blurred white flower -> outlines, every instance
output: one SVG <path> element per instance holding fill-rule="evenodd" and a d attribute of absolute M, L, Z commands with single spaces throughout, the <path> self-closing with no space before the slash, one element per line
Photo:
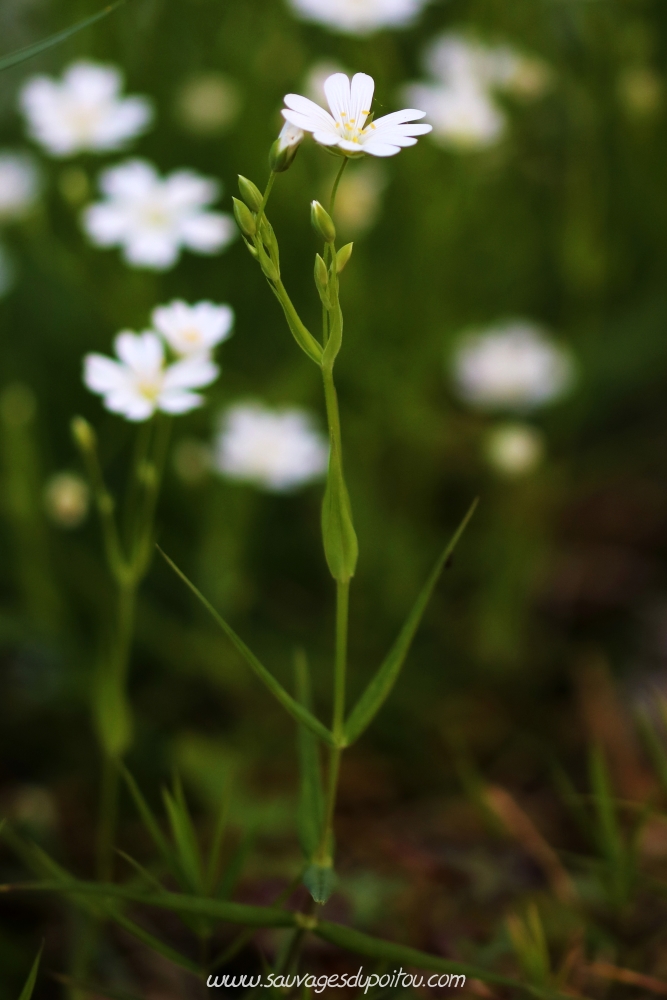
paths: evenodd
<path fill-rule="evenodd" d="M 324 88 L 331 114 L 309 99 L 300 95 L 288 94 L 284 99 L 287 108 L 282 111 L 284 118 L 298 128 L 311 133 L 317 142 L 327 147 L 334 147 L 345 156 L 360 156 L 365 153 L 380 157 L 396 155 L 403 147 L 415 145 L 417 136 L 431 131 L 432 125 L 414 124 L 414 120 L 424 118 L 424 112 L 416 109 L 406 109 L 366 122 L 371 112 L 375 81 L 367 74 L 357 73 L 351 80 L 343 73 L 335 73 L 325 81 Z"/>
<path fill-rule="evenodd" d="M 166 271 L 176 263 L 183 247 L 204 254 L 213 254 L 227 246 L 237 232 L 230 214 L 207 211 L 209 205 L 219 197 L 220 184 L 189 170 L 178 170 L 164 178 L 160 177 L 153 165 L 140 159 L 132 159 L 103 172 L 100 178 L 100 188 L 107 199 L 88 206 L 83 215 L 83 225 L 92 242 L 99 247 L 121 246 L 128 265 Z"/>
<path fill-rule="evenodd" d="M 313 64 L 304 77 L 303 84 L 304 91 L 306 96 L 316 103 L 321 104 L 325 104 L 327 100 L 324 86 L 328 78 L 334 74 L 342 72 L 347 74 L 347 69 L 342 65 L 331 60 L 322 60 Z"/>
<path fill-rule="evenodd" d="M 217 71 L 209 71 L 195 74 L 185 81 L 178 94 L 176 104 L 176 112 L 182 126 L 194 134 L 205 136 L 220 134 L 233 124 L 239 113 L 242 104 L 239 86 L 234 80 Z"/>
<path fill-rule="evenodd" d="M 187 356 L 209 351 L 231 335 L 235 314 L 229 305 L 219 305 L 206 301 L 190 305 L 181 300 L 176 300 L 167 305 L 156 307 L 151 316 L 152 326 L 165 340 L 174 353 L 180 356 Z"/>
<path fill-rule="evenodd" d="M 336 201 L 334 217 L 336 225 L 349 236 L 359 236 L 372 227 L 380 214 L 382 201 L 382 193 L 388 181 L 382 163 L 367 161 L 344 174 L 339 185 Z"/>
<path fill-rule="evenodd" d="M 527 424 L 518 422 L 502 424 L 492 429 L 488 435 L 486 442 L 486 456 L 492 467 L 503 475 L 511 477 L 523 475 L 533 470 L 542 460 L 544 453 L 544 439 L 540 431 Z"/>
<path fill-rule="evenodd" d="M 51 521 L 60 527 L 67 529 L 73 529 L 80 525 L 85 519 L 89 511 L 90 493 L 88 485 L 81 476 L 68 472 L 62 472 L 54 475 L 47 481 L 44 491 L 44 504 L 47 515 Z"/>
<path fill-rule="evenodd" d="M 114 344 L 119 361 L 95 353 L 87 355 L 84 360 L 84 382 L 90 390 L 103 396 L 105 407 L 112 412 L 121 414 L 131 421 L 145 421 L 158 410 L 172 414 L 182 414 L 203 404 L 203 396 L 190 390 L 207 386 L 216 379 L 220 371 L 207 353 L 187 357 L 170 365 L 165 364 L 163 343 L 155 332 L 149 331 L 139 334 L 125 331 L 117 335 Z"/>
<path fill-rule="evenodd" d="M 569 351 L 549 338 L 540 327 L 526 321 L 519 320 L 464 335 L 454 356 L 454 374 L 459 394 L 470 404 L 483 408 L 527 409 L 543 405 L 561 396 L 571 385 L 574 373 L 573 359 Z"/>
<path fill-rule="evenodd" d="M 299 145 L 303 140 L 305 134 L 303 130 L 285 121 L 278 136 L 278 151 L 281 152 Z"/>
<path fill-rule="evenodd" d="M 483 88 L 468 84 L 455 87 L 423 84 L 415 84 L 406 89 L 406 99 L 420 104 L 433 125 L 433 138 L 438 144 L 463 150 L 483 149 L 496 143 L 504 131 L 506 122 L 504 114 Z"/>
<path fill-rule="evenodd" d="M 16 269 L 12 259 L 4 246 L 0 243 L 0 299 L 10 292 L 14 285 L 16 277 Z"/>
<path fill-rule="evenodd" d="M 447 32 L 439 37 L 426 49 L 423 62 L 427 72 L 435 82 L 409 85 L 404 91 L 405 99 L 424 108 L 434 127 L 433 139 L 440 144 L 470 150 L 488 147 L 499 140 L 506 127 L 506 116 L 494 97 L 494 91 L 499 90 L 527 97 L 535 97 L 542 93 L 548 82 L 548 68 L 541 60 L 524 56 L 508 46 L 488 46 L 455 32 Z"/>
<path fill-rule="evenodd" d="M 249 402 L 232 406 L 223 416 L 219 433 L 216 440 L 213 464 L 217 471 L 231 478 L 253 483 L 270 491 L 280 492 L 291 489 L 323 475 L 328 464 L 328 442 L 325 436 L 315 429 L 312 417 L 308 412 L 300 409 L 271 410 L 258 403 Z"/>
<path fill-rule="evenodd" d="M 22 153 L 5 151 L 0 153 L 0 222 L 8 221 L 22 217 L 32 208 L 38 196 L 40 187 L 40 179 L 37 166 L 32 157 Z"/>
<path fill-rule="evenodd" d="M 306 19 L 317 22 L 337 32 L 361 35 L 369 34 L 386 27 L 398 28 L 406 26 L 415 20 L 428 0 L 290 0 L 290 4 L 296 13 Z"/>
<path fill-rule="evenodd" d="M 65 157 L 84 152 L 104 152 L 118 150 L 147 129 L 153 118 L 153 106 L 147 98 L 138 96 L 120 97 L 123 80 L 121 72 L 114 66 L 80 60 L 70 65 L 66 70 L 61 81 L 42 75 L 30 78 L 21 90 L 20 106 L 26 118 L 29 135 L 54 157 Z"/>

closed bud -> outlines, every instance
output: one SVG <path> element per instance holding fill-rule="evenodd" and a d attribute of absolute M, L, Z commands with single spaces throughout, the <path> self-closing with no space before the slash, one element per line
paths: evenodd
<path fill-rule="evenodd" d="M 255 212 L 259 211 L 263 200 L 263 196 L 257 187 L 253 182 L 239 174 L 238 179 L 239 188 L 241 196 L 248 207 Z"/>
<path fill-rule="evenodd" d="M 71 432 L 76 443 L 81 450 L 88 453 L 94 452 L 97 444 L 95 432 L 90 424 L 82 417 L 78 416 L 73 418 L 71 425 Z"/>
<path fill-rule="evenodd" d="M 280 279 L 280 274 L 277 267 L 263 248 L 259 249 L 259 263 L 266 278 L 272 282 L 276 282 Z"/>
<path fill-rule="evenodd" d="M 315 259 L 314 274 L 316 286 L 320 289 L 326 289 L 329 279 L 327 268 L 323 259 L 320 254 L 316 254 Z"/>
<path fill-rule="evenodd" d="M 252 213 L 245 203 L 237 198 L 233 197 L 233 209 L 236 220 L 242 232 L 247 238 L 251 239 L 255 236 L 256 230 L 256 224 Z"/>
<path fill-rule="evenodd" d="M 275 173 L 282 172 L 288 169 L 292 162 L 304 137 L 304 132 L 286 121 L 278 138 L 272 145 L 269 156 L 270 169 Z"/>
<path fill-rule="evenodd" d="M 339 249 L 336 255 L 336 272 L 340 274 L 348 262 L 351 256 L 353 248 L 353 243 L 348 243 Z"/>
<path fill-rule="evenodd" d="M 328 243 L 334 243 L 336 236 L 336 231 L 332 219 L 323 207 L 318 201 L 311 202 L 311 221 L 313 226 L 320 236 Z"/>

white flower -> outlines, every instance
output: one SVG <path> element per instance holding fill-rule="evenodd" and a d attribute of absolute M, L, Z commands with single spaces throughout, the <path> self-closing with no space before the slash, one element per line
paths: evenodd
<path fill-rule="evenodd" d="M 152 312 L 151 320 L 153 328 L 161 334 L 174 353 L 183 357 L 207 352 L 230 336 L 234 320 L 233 310 L 227 305 L 217 305 L 204 300 L 192 306 L 180 300 L 176 300 L 168 305 L 158 307 Z"/>
<path fill-rule="evenodd" d="M 488 46 L 455 32 L 448 32 L 436 39 L 427 49 L 424 56 L 425 70 L 437 82 L 411 85 L 405 89 L 405 98 L 422 106 L 434 127 L 433 139 L 443 145 L 471 150 L 490 146 L 499 140 L 506 127 L 506 116 L 494 98 L 494 91 L 501 90 L 527 96 L 538 96 L 546 86 L 548 71 L 541 61 L 523 56 L 508 46 Z"/>
<path fill-rule="evenodd" d="M 371 111 L 375 81 L 369 76 L 359 72 L 350 80 L 344 73 L 335 73 L 325 81 L 324 88 L 331 114 L 306 97 L 294 94 L 285 95 L 286 108 L 281 112 L 287 121 L 305 131 L 312 132 L 316 141 L 322 145 L 336 148 L 345 156 L 359 156 L 365 153 L 381 157 L 395 155 L 403 147 L 416 144 L 416 136 L 430 132 L 433 126 L 424 124 L 407 124 L 424 117 L 424 111 L 408 109 L 387 115 L 365 124 Z"/>
<path fill-rule="evenodd" d="M 158 410 L 172 414 L 182 414 L 203 404 L 203 396 L 190 390 L 209 385 L 217 376 L 220 370 L 205 353 L 185 358 L 170 365 L 165 365 L 163 344 L 156 333 L 149 331 L 139 334 L 126 331 L 117 335 L 114 345 L 119 361 L 97 354 L 88 354 L 84 360 L 84 382 L 90 390 L 103 396 L 105 407 L 112 412 L 121 414 L 131 421 L 145 421 Z"/>
<path fill-rule="evenodd" d="M 37 167 L 32 157 L 25 154 L 6 151 L 0 154 L 0 221 L 7 221 L 19 218 L 26 214 L 34 204 L 39 193 L 40 181 Z"/>
<path fill-rule="evenodd" d="M 433 138 L 438 144 L 468 150 L 481 149 L 495 144 L 503 133 L 506 123 L 505 115 L 483 89 L 473 85 L 457 86 L 422 85 L 416 84 L 406 89 L 406 99 L 421 104 L 433 126 Z"/>
<path fill-rule="evenodd" d="M 303 140 L 305 134 L 303 130 L 286 121 L 281 130 L 278 137 L 278 151 L 281 152 L 299 145 Z"/>
<path fill-rule="evenodd" d="M 65 157 L 84 152 L 106 152 L 120 149 L 130 140 L 146 130 L 153 118 L 152 104 L 146 97 L 134 96 L 122 98 L 120 94 L 123 78 L 119 70 L 113 66 L 82 60 L 69 65 L 60 82 L 42 74 L 29 79 L 20 93 L 20 106 L 27 120 L 28 132 L 47 152 L 56 157 Z"/>
<path fill-rule="evenodd" d="M 305 18 L 319 23 L 339 32 L 361 35 L 367 34 L 385 27 L 401 28 L 413 22 L 428 0 L 290 0 L 292 6 L 297 14 Z"/>
<path fill-rule="evenodd" d="M 460 395 L 470 404 L 483 408 L 499 408 L 524 409 L 543 405 L 562 395 L 571 385 L 574 373 L 573 361 L 569 352 L 549 339 L 542 329 L 526 321 L 514 321 L 499 326 L 465 335 L 460 344 L 454 358 L 454 374 Z"/>
<path fill-rule="evenodd" d="M 215 180 L 205 178 L 190 170 L 179 170 L 162 179 L 151 164 L 143 160 L 133 159 L 102 172 L 99 185 L 107 200 L 92 204 L 84 212 L 83 225 L 92 242 L 101 247 L 122 246 L 125 260 L 129 265 L 166 271 L 177 262 L 182 247 L 204 254 L 217 253 L 233 239 L 236 231 L 230 215 L 205 210 L 219 195 L 221 189 Z"/>
<path fill-rule="evenodd" d="M 511 477 L 523 475 L 533 470 L 540 462 L 544 454 L 544 441 L 541 432 L 525 423 L 505 423 L 492 429 L 486 440 L 486 454 L 489 462 L 496 471 Z"/>
<path fill-rule="evenodd" d="M 271 410 L 257 403 L 246 403 L 233 406 L 224 414 L 215 444 L 214 465 L 216 470 L 231 478 L 251 482 L 268 490 L 278 492 L 288 490 L 321 476 L 326 470 L 328 459 L 328 443 L 325 437 L 315 429 L 310 414 L 300 409 Z"/>

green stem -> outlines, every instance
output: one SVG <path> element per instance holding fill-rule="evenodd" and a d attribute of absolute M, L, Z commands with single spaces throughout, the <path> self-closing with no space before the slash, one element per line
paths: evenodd
<path fill-rule="evenodd" d="M 338 187 L 343 173 L 348 161 L 348 157 L 344 157 L 333 184 L 329 205 L 329 215 L 333 215 Z"/>
<path fill-rule="evenodd" d="M 334 737 L 338 740 L 342 738 L 344 726 L 346 683 L 347 651 L 349 593 L 349 581 L 342 582 L 337 581 L 336 618 L 336 639 L 334 689 L 334 704 L 332 730 Z"/>
<path fill-rule="evenodd" d="M 277 175 L 272 171 L 268 180 L 260 207 L 255 220 L 257 231 L 259 233 L 260 226 L 271 191 Z"/>

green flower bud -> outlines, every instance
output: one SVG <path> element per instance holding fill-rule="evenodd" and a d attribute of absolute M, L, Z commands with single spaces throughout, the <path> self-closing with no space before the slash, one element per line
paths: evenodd
<path fill-rule="evenodd" d="M 274 283 L 278 281 L 280 277 L 280 273 L 277 267 L 266 252 L 263 247 L 260 247 L 259 252 L 259 262 L 263 272 L 267 279 Z"/>
<path fill-rule="evenodd" d="M 351 256 L 353 248 L 353 243 L 348 243 L 339 249 L 336 255 L 336 272 L 340 274 L 348 262 Z"/>
<path fill-rule="evenodd" d="M 250 239 L 252 239 L 256 233 L 256 226 L 255 219 L 252 213 L 245 203 L 237 198 L 233 197 L 233 211 L 238 225 L 244 235 Z"/>
<path fill-rule="evenodd" d="M 304 132 L 286 121 L 278 138 L 272 145 L 269 156 L 269 163 L 271 170 L 275 173 L 282 172 L 288 169 L 292 162 L 304 137 Z"/>
<path fill-rule="evenodd" d="M 239 174 L 238 179 L 239 189 L 242 197 L 248 207 L 252 210 L 256 212 L 260 209 L 263 199 L 261 192 L 253 182 Z"/>
<path fill-rule="evenodd" d="M 71 431 L 75 442 L 82 451 L 90 453 L 95 451 L 97 443 L 96 435 L 92 427 L 83 417 L 77 416 L 72 419 L 71 426 Z"/>
<path fill-rule="evenodd" d="M 315 283 L 321 300 L 326 309 L 331 310 L 331 302 L 328 289 L 329 277 L 326 265 L 322 257 L 317 253 L 315 257 L 314 276 Z"/>
<path fill-rule="evenodd" d="M 335 227 L 331 218 L 321 204 L 317 201 L 311 202 L 311 219 L 312 225 L 325 242 L 331 243 L 335 241 L 336 235 Z"/>

